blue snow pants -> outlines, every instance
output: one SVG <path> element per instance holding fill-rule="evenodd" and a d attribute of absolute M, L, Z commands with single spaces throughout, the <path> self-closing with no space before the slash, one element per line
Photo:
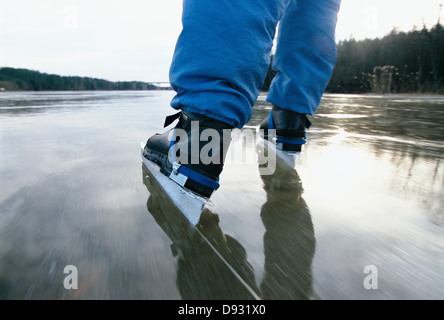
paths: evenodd
<path fill-rule="evenodd" d="M 276 49 L 272 67 L 277 73 L 268 92 L 267 101 L 282 108 L 311 115 L 316 111 L 332 73 L 337 57 L 335 38 L 335 29 L 341 0 L 183 0 L 182 30 L 177 41 L 170 70 L 170 84 L 177 93 L 171 101 L 172 108 L 198 113 L 221 120 L 235 127 L 242 128 L 251 117 L 254 105 L 262 87 L 268 70 L 275 34 L 277 29 Z"/>

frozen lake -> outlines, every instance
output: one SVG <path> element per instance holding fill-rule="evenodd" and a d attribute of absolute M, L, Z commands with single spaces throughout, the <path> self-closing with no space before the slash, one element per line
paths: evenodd
<path fill-rule="evenodd" d="M 245 145 L 235 140 L 231 146 L 245 151 L 245 158 L 228 162 L 221 177 L 221 187 L 212 198 L 214 205 L 205 210 L 206 222 L 201 235 L 189 230 L 183 220 L 143 171 L 139 144 L 156 132 L 163 132 L 164 117 L 174 112 L 169 106 L 173 91 L 136 92 L 0 92 L 0 299 L 376 299 L 444 299 L 444 97 L 413 95 L 325 95 L 308 133 L 308 143 L 297 160 L 295 170 L 279 165 L 273 175 L 261 175 L 256 159 L 254 143 Z M 260 96 L 249 125 L 257 125 L 268 113 L 270 105 Z M 76 266 L 78 290 L 66 289 L 64 283 L 70 273 L 64 273 L 65 266 Z"/>

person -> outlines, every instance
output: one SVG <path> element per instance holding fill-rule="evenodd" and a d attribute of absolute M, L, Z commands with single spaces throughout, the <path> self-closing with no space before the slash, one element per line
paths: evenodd
<path fill-rule="evenodd" d="M 269 116 L 259 125 L 266 137 L 272 128 L 282 149 L 286 151 L 300 151 L 305 141 L 305 133 L 310 125 L 309 116 L 315 113 L 335 66 L 337 53 L 335 39 L 335 29 L 341 0 L 263 0 L 259 1 L 243 0 L 184 0 L 182 18 L 183 28 L 177 41 L 170 69 L 170 84 L 176 93 L 171 102 L 171 106 L 180 112 L 166 118 L 165 127 L 179 119 L 175 128 L 149 138 L 144 149 L 144 156 L 160 165 L 163 173 L 170 176 L 173 171 L 184 187 L 208 198 L 219 186 L 219 176 L 223 170 L 224 156 L 231 138 L 223 132 L 235 128 L 242 128 L 251 118 L 254 105 L 262 87 L 270 64 L 272 51 L 277 30 L 276 48 L 272 67 L 277 73 L 273 80 L 266 98 L 273 106 Z M 216 133 L 220 138 L 209 152 L 204 146 L 214 139 Z M 205 150 L 211 161 L 201 158 Z"/>

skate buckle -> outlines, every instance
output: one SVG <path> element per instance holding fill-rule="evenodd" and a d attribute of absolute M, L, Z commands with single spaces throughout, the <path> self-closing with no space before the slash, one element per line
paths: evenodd
<path fill-rule="evenodd" d="M 179 174 L 179 169 L 181 166 L 181 165 L 175 162 L 173 164 L 173 170 L 171 171 L 170 178 L 181 186 L 184 187 L 188 177 L 180 173 Z"/>

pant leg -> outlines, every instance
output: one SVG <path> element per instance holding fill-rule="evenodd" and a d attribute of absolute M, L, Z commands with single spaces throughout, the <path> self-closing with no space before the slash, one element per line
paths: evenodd
<path fill-rule="evenodd" d="M 176 94 L 171 103 L 171 107 L 209 116 L 223 121 L 240 128 L 249 120 L 252 114 L 252 107 L 256 101 L 265 78 L 270 60 L 270 54 L 273 44 L 277 23 L 287 0 L 184 0 L 182 20 L 183 28 L 176 45 L 170 70 L 170 82 Z"/>
<path fill-rule="evenodd" d="M 340 5 L 340 0 L 290 0 L 280 22 L 275 56 L 273 62 L 273 69 L 277 71 L 277 75 L 273 80 L 267 97 L 268 101 L 284 109 L 290 110 L 311 115 L 316 111 L 326 87 L 330 79 L 336 60 L 337 53 L 335 39 L 335 31 L 338 13 Z"/>

